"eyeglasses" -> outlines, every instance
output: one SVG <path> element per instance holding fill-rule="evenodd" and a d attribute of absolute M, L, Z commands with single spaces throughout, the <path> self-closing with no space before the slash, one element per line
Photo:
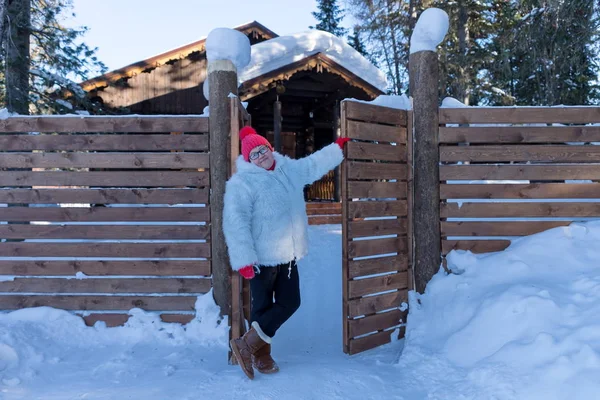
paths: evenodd
<path fill-rule="evenodd" d="M 269 149 L 266 147 L 260 147 L 258 151 L 251 153 L 250 153 L 249 157 L 251 160 L 255 160 L 259 158 L 260 155 L 262 155 L 266 154 Z"/>

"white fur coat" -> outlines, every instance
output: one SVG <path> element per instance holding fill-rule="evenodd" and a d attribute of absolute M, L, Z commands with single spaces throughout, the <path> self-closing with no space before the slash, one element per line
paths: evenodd
<path fill-rule="evenodd" d="M 308 223 L 303 188 L 319 179 L 342 162 L 343 153 L 338 145 L 333 143 L 305 158 L 295 160 L 274 152 L 276 167 L 271 172 L 244 160 L 241 155 L 236 161 L 237 171 L 227 183 L 224 201 L 223 229 L 228 249 L 231 266 L 235 270 L 254 263 L 264 266 L 273 266 L 300 259 L 308 253 L 307 233 Z"/>

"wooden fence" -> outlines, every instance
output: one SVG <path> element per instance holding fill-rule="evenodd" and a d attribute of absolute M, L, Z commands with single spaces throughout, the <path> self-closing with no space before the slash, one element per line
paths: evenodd
<path fill-rule="evenodd" d="M 403 335 L 401 327 L 407 312 L 400 306 L 406 301 L 412 278 L 409 273 L 411 247 L 410 216 L 410 167 L 411 120 L 409 112 L 348 101 L 342 102 L 342 136 L 356 139 L 346 145 L 346 159 L 342 165 L 342 250 L 344 352 L 354 354 L 389 342 L 396 329 Z"/>
<path fill-rule="evenodd" d="M 123 324 L 128 318 L 127 310 L 137 307 L 160 314 L 165 322 L 186 322 L 192 319 L 197 295 L 206 293 L 211 289 L 210 242 L 208 195 L 209 186 L 208 119 L 199 117 L 79 117 L 46 116 L 42 117 L 16 117 L 0 120 L 0 202 L 9 206 L 0 208 L 0 244 L 0 275 L 13 277 L 0 282 L 0 311 L 39 306 L 48 306 L 65 309 L 84 315 L 88 325 L 102 319 L 110 326 Z"/>
<path fill-rule="evenodd" d="M 342 210 L 342 206 L 340 202 L 307 202 L 306 208 L 307 212 L 309 225 L 336 224 L 341 224 L 342 218 L 341 214 Z"/>
<path fill-rule="evenodd" d="M 553 107 L 539 108 L 440 108 L 440 177 L 442 254 L 446 254 L 453 249 L 469 250 L 479 253 L 503 250 L 510 244 L 510 239 L 539 232 L 553 227 L 569 225 L 572 221 L 600 217 L 600 145 L 600 126 L 587 125 L 600 123 L 600 107 Z"/>

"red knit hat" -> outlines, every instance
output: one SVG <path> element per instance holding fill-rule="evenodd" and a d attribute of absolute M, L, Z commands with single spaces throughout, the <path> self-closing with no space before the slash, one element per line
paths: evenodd
<path fill-rule="evenodd" d="M 263 145 L 267 146 L 273 152 L 273 148 L 266 138 L 257 134 L 257 133 L 251 126 L 246 126 L 241 129 L 239 134 L 242 145 L 242 154 L 245 160 L 245 161 L 249 161 L 249 157 L 250 153 L 255 147 Z"/>

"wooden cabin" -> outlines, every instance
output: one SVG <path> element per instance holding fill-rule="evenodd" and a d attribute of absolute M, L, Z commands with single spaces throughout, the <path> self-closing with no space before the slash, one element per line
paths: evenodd
<path fill-rule="evenodd" d="M 337 59 L 324 52 L 313 53 L 304 57 L 296 57 L 274 68 L 258 69 L 259 74 L 242 81 L 238 91 L 241 100 L 248 103 L 247 110 L 252 116 L 252 126 L 273 143 L 274 139 L 273 133 L 275 124 L 274 111 L 277 99 L 281 108 L 281 129 L 282 147 L 278 150 L 294 158 L 303 157 L 334 141 L 338 134 L 340 100 L 347 98 L 371 100 L 383 93 L 381 84 L 368 80 L 347 68 Z M 207 76 L 207 65 L 205 49 L 205 38 L 91 79 L 80 84 L 94 100 L 102 102 L 104 107 L 134 114 L 202 114 L 208 103 L 203 94 L 203 86 Z M 253 50 L 266 47 L 277 42 L 279 36 L 257 21 L 233 28 L 248 36 Z M 335 172 L 330 174 L 306 189 L 307 201 L 339 201 L 337 178 Z M 364 64 L 366 60 L 356 53 L 353 57 Z M 372 70 L 379 71 L 367 62 Z"/>

